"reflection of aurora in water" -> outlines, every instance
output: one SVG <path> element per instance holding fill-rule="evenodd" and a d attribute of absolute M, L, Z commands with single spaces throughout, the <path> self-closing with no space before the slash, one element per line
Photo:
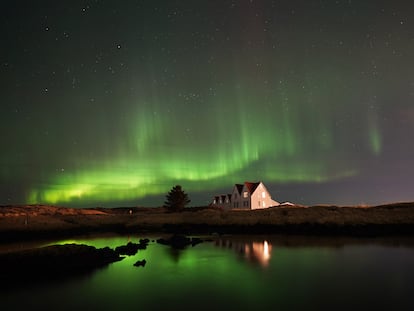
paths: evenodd
<path fill-rule="evenodd" d="M 403 239 L 398 238 L 352 239 L 348 242 L 330 238 L 269 236 L 265 237 L 238 235 L 218 238 L 217 243 L 206 242 L 179 251 L 178 255 L 172 254 L 170 246 L 151 242 L 146 249 L 95 272 L 89 276 L 58 282 L 50 282 L 25 288 L 22 281 L 14 290 L 0 291 L 1 307 L 5 310 L 31 310 L 35 309 L 66 310 L 136 310 L 140 308 L 147 310 L 158 310 L 166 306 L 170 309 L 183 311 L 196 309 L 201 311 L 222 310 L 298 310 L 356 310 L 413 310 L 412 287 L 414 280 L 414 250 L 411 238 Z M 76 238 L 59 242 L 92 245 L 99 248 L 107 246 L 114 248 L 130 241 L 135 242 L 147 236 L 100 236 L 102 237 Z M 133 267 L 134 262 L 145 259 L 147 263 L 144 267 Z M 277 256 L 273 255 L 277 246 Z"/>

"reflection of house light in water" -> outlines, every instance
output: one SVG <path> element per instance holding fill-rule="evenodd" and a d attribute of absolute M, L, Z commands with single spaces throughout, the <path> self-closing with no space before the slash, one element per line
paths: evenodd
<path fill-rule="evenodd" d="M 246 252 L 246 254 L 250 256 L 253 260 L 254 257 L 262 266 L 267 266 L 269 261 L 271 257 L 271 245 L 265 240 L 263 243 L 259 242 L 253 242 L 252 245 L 252 253 Z"/>
<path fill-rule="evenodd" d="M 267 241 L 265 240 L 263 244 L 263 259 L 267 261 L 270 259 L 269 245 Z"/>
<path fill-rule="evenodd" d="M 270 259 L 271 259 L 272 245 L 265 240 L 262 242 L 242 242 L 226 240 L 218 240 L 215 245 L 228 248 L 233 249 L 241 255 L 247 260 L 254 263 L 258 263 L 264 267 L 268 266 Z"/>

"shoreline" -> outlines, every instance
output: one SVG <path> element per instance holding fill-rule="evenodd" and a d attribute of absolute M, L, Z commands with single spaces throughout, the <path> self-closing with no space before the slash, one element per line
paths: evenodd
<path fill-rule="evenodd" d="M 110 209 L 100 208 L 77 209 L 42 205 L 26 206 L 0 206 L 0 243 L 13 241 L 55 237 L 66 237 L 89 234 L 107 233 L 128 234 L 140 233 L 145 234 L 156 232 L 162 233 L 201 234 L 296 234 L 338 236 L 379 236 L 414 235 L 414 203 L 396 203 L 394 204 L 362 208 L 356 207 L 323 206 L 301 207 L 280 207 L 258 210 L 233 210 L 225 211 L 212 208 L 187 208 L 182 212 L 171 213 L 162 208 L 114 208 Z"/>
<path fill-rule="evenodd" d="M 305 235 L 314 236 L 341 237 L 341 236 L 356 237 L 384 237 L 407 236 L 414 236 L 414 224 L 401 224 L 395 225 L 391 224 L 379 225 L 349 225 L 345 226 L 323 225 L 308 224 L 288 225 L 262 225 L 260 224 L 248 226 L 238 225 L 223 225 L 219 226 L 203 225 L 167 225 L 161 227 L 149 227 L 127 228 L 116 226 L 112 227 L 110 226 L 97 229 L 85 227 L 75 229 L 41 230 L 11 231 L 1 232 L 0 243 L 4 243 L 24 241 L 35 241 L 40 239 L 59 238 L 61 239 L 88 235 L 111 234 L 123 235 L 138 234 L 146 235 L 151 234 L 182 234 L 190 236 L 193 235 L 225 235 L 229 234 L 236 235 L 293 235 L 301 236 Z"/>

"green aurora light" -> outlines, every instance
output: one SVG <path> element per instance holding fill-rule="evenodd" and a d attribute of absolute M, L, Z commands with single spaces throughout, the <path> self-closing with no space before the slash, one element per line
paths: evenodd
<path fill-rule="evenodd" d="M 108 159 L 93 161 L 86 159 L 76 159 L 75 166 L 50 176 L 49 183 L 31 190 L 27 200 L 30 203 L 42 202 L 55 204 L 68 203 L 75 201 L 99 202 L 138 199 L 151 195 L 164 195 L 170 186 L 178 182 L 183 183 L 188 191 L 199 191 L 229 186 L 240 180 L 264 180 L 268 182 L 321 182 L 355 175 L 358 171 L 358 164 L 342 157 L 341 153 L 350 148 L 354 141 L 343 139 L 350 130 L 347 126 L 334 132 L 327 127 L 334 116 L 313 109 L 313 105 L 303 105 L 300 101 L 310 101 L 305 92 L 302 97 L 293 98 L 296 102 L 286 105 L 290 98 L 267 98 L 267 104 L 257 104 L 265 99 L 254 92 L 247 91 L 232 98 L 226 97 L 226 104 L 216 101 L 211 101 L 205 104 L 210 108 L 205 115 L 197 113 L 198 107 L 194 105 L 181 109 L 181 114 L 198 115 L 200 121 L 190 122 L 178 122 L 167 113 L 162 113 L 162 109 L 153 109 L 156 104 L 149 102 L 140 103 L 138 111 L 125 124 L 127 128 L 127 137 L 112 137 L 112 140 L 125 143 L 109 155 Z M 375 131 L 376 125 L 373 120 L 365 129 L 371 141 L 358 141 L 362 145 L 371 145 L 371 154 L 378 154 L 380 150 L 380 133 Z M 312 95 L 312 102 L 322 100 Z M 178 107 L 179 103 L 170 103 L 171 106 Z M 295 95 L 297 90 L 291 90 Z"/>
<path fill-rule="evenodd" d="M 172 185 L 181 184 L 192 200 L 192 205 L 205 205 L 211 197 L 243 181 L 263 181 L 277 200 L 311 205 L 325 200 L 337 204 L 354 204 L 412 200 L 414 146 L 411 135 L 414 131 L 413 26 L 413 7 L 410 2 L 397 0 L 378 5 L 377 1 L 180 1 L 105 1 L 27 2 L 24 10 L 12 0 L 4 4 L 1 32 L 4 41 L 0 69 L 3 93 L 0 108 L 0 183 L 1 204 L 53 204 L 69 206 L 116 206 L 127 204 L 160 206 Z"/>

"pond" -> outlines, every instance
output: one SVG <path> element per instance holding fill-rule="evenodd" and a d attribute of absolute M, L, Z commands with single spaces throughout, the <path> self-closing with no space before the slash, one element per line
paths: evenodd
<path fill-rule="evenodd" d="M 108 236 L 52 242 L 55 243 L 72 243 L 92 245 L 99 248 L 107 246 L 114 248 L 129 241 L 138 242 L 142 237 L 151 239 L 147 249 L 139 250 L 137 254 L 86 275 L 45 282 L 26 284 L 0 293 L 0 305 L 2 310 L 140 310 L 308 310 L 414 310 L 414 244 L 412 239 L 370 239 L 353 239 L 238 235 L 234 236 L 214 237 L 209 241 L 181 250 L 174 249 L 169 246 L 156 243 L 156 237 L 144 236 Z M 145 259 L 147 264 L 143 267 L 133 267 L 134 262 Z"/>

